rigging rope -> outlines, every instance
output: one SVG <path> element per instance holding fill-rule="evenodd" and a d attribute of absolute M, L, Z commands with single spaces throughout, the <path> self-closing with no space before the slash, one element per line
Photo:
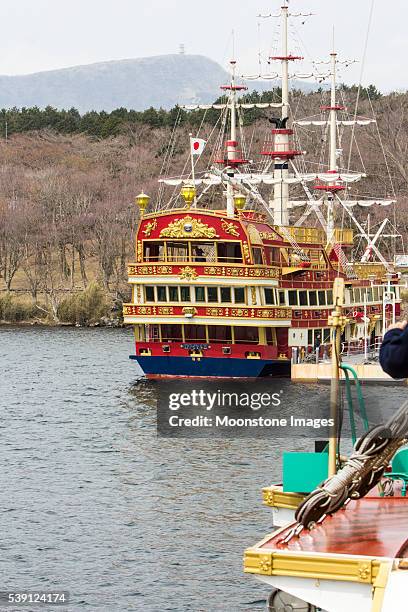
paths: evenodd
<path fill-rule="evenodd" d="M 369 37 L 373 15 L 374 10 L 374 6 L 375 0 L 371 0 L 371 3 L 367 28 L 364 47 L 359 81 L 355 106 L 354 115 L 354 123 L 356 120 L 361 90 L 362 82 L 364 71 L 365 65 L 368 46 Z M 349 172 L 351 161 L 351 156 L 352 148 L 350 146 L 347 168 Z M 352 131 L 351 142 L 352 143 L 354 139 L 355 126 L 355 122 L 352 127 Z"/>
<path fill-rule="evenodd" d="M 299 524 L 308 529 L 312 528 L 316 522 L 321 521 L 329 514 L 333 514 L 353 499 L 359 499 L 365 496 L 381 479 L 392 458 L 398 449 L 406 443 L 408 434 L 408 401 L 405 401 L 399 410 L 388 421 L 385 425 L 379 425 L 373 428 L 358 440 L 350 458 L 339 472 L 326 480 L 305 498 L 296 511 L 295 517 Z"/>

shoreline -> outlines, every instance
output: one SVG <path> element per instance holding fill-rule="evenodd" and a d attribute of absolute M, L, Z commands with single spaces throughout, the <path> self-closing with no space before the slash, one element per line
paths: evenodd
<path fill-rule="evenodd" d="M 119 321 L 112 320 L 112 324 L 100 323 L 100 322 L 81 325 L 77 323 L 63 322 L 58 323 L 54 322 L 25 320 L 26 321 L 10 321 L 0 320 L 0 329 L 3 327 L 28 327 L 51 328 L 80 328 L 82 329 L 87 328 L 92 329 L 96 328 L 107 329 L 124 329 L 130 327 Z"/>

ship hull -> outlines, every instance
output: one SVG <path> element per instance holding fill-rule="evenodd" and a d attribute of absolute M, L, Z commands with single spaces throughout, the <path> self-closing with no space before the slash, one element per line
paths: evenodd
<path fill-rule="evenodd" d="M 290 360 L 239 359 L 231 358 L 210 358 L 206 357 L 199 360 L 194 360 L 189 357 L 151 356 L 139 356 L 131 355 L 130 359 L 137 361 L 147 378 L 154 379 L 171 378 L 255 378 L 272 376 L 277 377 L 290 376 Z"/>

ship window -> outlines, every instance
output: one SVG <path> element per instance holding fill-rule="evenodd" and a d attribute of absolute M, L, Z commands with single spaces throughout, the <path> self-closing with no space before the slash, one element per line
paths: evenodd
<path fill-rule="evenodd" d="M 280 262 L 279 259 L 280 252 L 278 248 L 270 248 L 269 250 L 268 248 L 269 255 L 269 259 L 270 265 L 279 265 Z"/>
<path fill-rule="evenodd" d="M 150 328 L 149 332 L 149 336 L 147 339 L 148 342 L 152 342 L 159 341 L 160 337 L 160 326 L 158 325 L 151 325 Z"/>
<path fill-rule="evenodd" d="M 258 328 L 254 327 L 234 327 L 235 342 L 238 344 L 258 344 L 259 340 L 258 332 Z"/>
<path fill-rule="evenodd" d="M 206 334 L 206 330 L 205 326 L 201 325 L 184 325 L 185 333 L 185 338 L 186 342 L 195 341 L 207 343 Z"/>
<path fill-rule="evenodd" d="M 205 287 L 201 286 L 196 286 L 195 289 L 195 301 L 198 302 L 205 302 Z"/>
<path fill-rule="evenodd" d="M 312 306 L 316 306 L 317 304 L 317 292 L 315 291 L 309 291 L 309 305 Z"/>
<path fill-rule="evenodd" d="M 208 302 L 218 302 L 218 288 L 216 287 L 208 287 L 207 290 Z"/>
<path fill-rule="evenodd" d="M 221 287 L 221 302 L 224 303 L 231 303 L 232 299 L 231 298 L 231 288 L 229 287 Z"/>
<path fill-rule="evenodd" d="M 245 303 L 245 291 L 243 287 L 238 287 L 240 288 L 234 288 L 234 302 L 238 304 Z"/>
<path fill-rule="evenodd" d="M 279 305 L 284 305 L 286 304 L 285 295 L 285 291 L 279 291 Z"/>
<path fill-rule="evenodd" d="M 326 292 L 321 290 L 319 291 L 318 292 L 318 297 L 319 305 L 321 306 L 325 306 L 326 304 Z"/>
<path fill-rule="evenodd" d="M 215 243 L 191 243 L 192 262 L 215 262 Z"/>
<path fill-rule="evenodd" d="M 183 286 L 181 287 L 180 288 L 180 292 L 181 302 L 189 302 L 191 301 L 190 292 L 190 287 L 188 286 Z"/>
<path fill-rule="evenodd" d="M 367 294 L 367 296 L 366 300 L 370 302 L 374 301 L 373 300 L 373 290 L 371 287 L 366 290 Z"/>
<path fill-rule="evenodd" d="M 167 242 L 167 261 L 188 261 L 188 243 L 176 242 Z"/>
<path fill-rule="evenodd" d="M 327 293 L 327 305 L 331 306 L 332 304 L 333 306 L 333 292 L 332 290 L 328 290 Z"/>
<path fill-rule="evenodd" d="M 266 328 L 266 336 L 267 344 L 270 345 L 276 345 L 277 343 L 276 334 L 276 330 L 273 328 Z"/>
<path fill-rule="evenodd" d="M 306 306 L 308 305 L 307 300 L 307 291 L 299 291 L 299 305 L 302 306 Z"/>
<path fill-rule="evenodd" d="M 275 303 L 274 294 L 274 290 L 269 288 L 265 288 L 264 290 L 265 296 L 265 304 L 270 305 L 274 305 Z"/>
<path fill-rule="evenodd" d="M 182 326 L 178 324 L 162 324 L 161 326 L 162 338 L 162 342 L 182 342 Z"/>
<path fill-rule="evenodd" d="M 167 302 L 167 294 L 166 287 L 164 286 L 158 286 L 157 289 L 157 301 L 160 302 Z"/>
<path fill-rule="evenodd" d="M 227 242 L 223 243 L 217 243 L 217 249 L 218 261 L 230 263 L 242 263 L 242 258 L 241 247 L 240 243 L 236 242 Z"/>
<path fill-rule="evenodd" d="M 331 339 L 331 332 L 330 328 L 326 328 L 324 329 L 323 330 L 323 343 L 330 343 Z"/>
<path fill-rule="evenodd" d="M 379 287 L 374 287 L 373 290 L 373 297 L 374 301 L 378 301 L 379 299 Z"/>
<path fill-rule="evenodd" d="M 169 301 L 172 302 L 178 302 L 179 300 L 179 289 L 180 288 L 171 286 L 168 288 L 169 294 Z"/>
<path fill-rule="evenodd" d="M 155 300 L 155 294 L 154 287 L 150 286 L 146 286 L 145 289 L 145 301 L 148 302 L 154 302 Z"/>
<path fill-rule="evenodd" d="M 225 343 L 231 343 L 232 340 L 231 327 L 223 325 L 221 326 L 208 326 L 208 337 L 210 343 L 218 343 L 216 342 Z"/>
<path fill-rule="evenodd" d="M 294 306 L 298 305 L 298 302 L 297 291 L 292 290 L 288 292 L 289 294 L 289 304 L 290 306 Z"/>
<path fill-rule="evenodd" d="M 164 261 L 164 242 L 144 242 L 144 261 Z"/>
<path fill-rule="evenodd" d="M 252 248 L 252 249 L 254 264 L 258 265 L 262 265 L 263 263 L 262 249 L 258 247 L 257 247 Z"/>

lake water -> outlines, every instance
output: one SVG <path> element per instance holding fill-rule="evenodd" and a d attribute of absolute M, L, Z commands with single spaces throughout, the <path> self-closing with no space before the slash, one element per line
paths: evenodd
<path fill-rule="evenodd" d="M 105 329 L 52 329 L 0 327 L 1 485 L 0 590 L 69 590 L 72 598 L 67 610 L 174 612 L 263 611 L 268 588 L 242 572 L 242 551 L 271 531 L 271 512 L 261 504 L 261 487 L 280 479 L 282 447 L 311 450 L 310 440 L 248 439 L 243 440 L 203 439 L 190 440 L 157 438 L 156 432 L 156 385 L 141 380 L 136 364 L 127 359 L 133 348 L 133 336 L 129 330 Z M 401 386 L 372 387 L 371 395 L 398 405 L 407 391 Z M 296 405 L 309 401 L 318 388 L 286 383 L 290 401 Z"/>

